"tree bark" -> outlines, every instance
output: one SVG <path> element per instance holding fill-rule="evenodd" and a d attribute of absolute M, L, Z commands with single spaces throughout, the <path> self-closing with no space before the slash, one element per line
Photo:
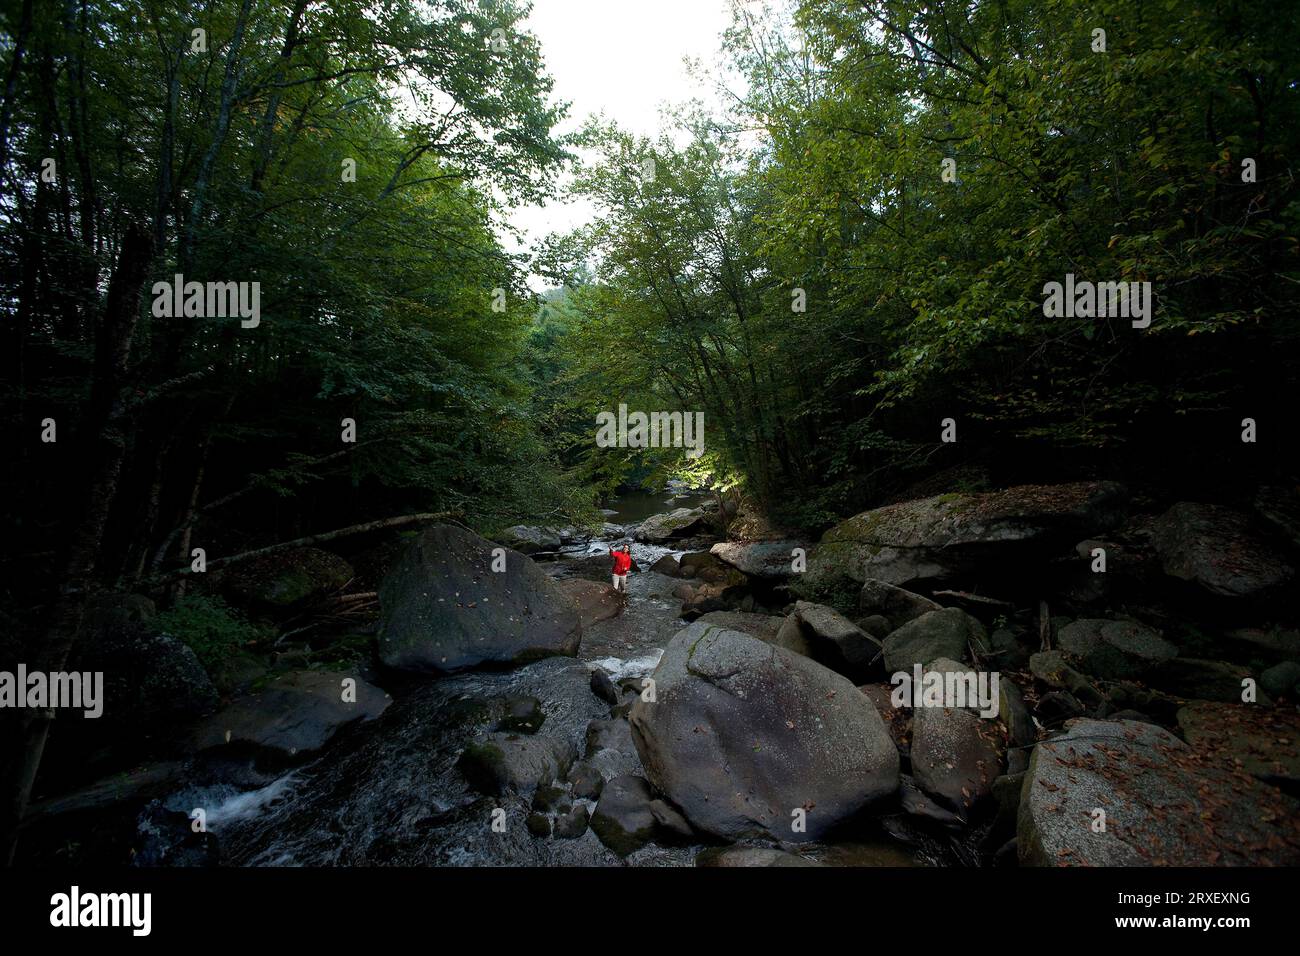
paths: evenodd
<path fill-rule="evenodd" d="M 127 362 L 140 311 L 140 297 L 152 257 L 152 236 L 146 228 L 133 222 L 126 230 L 116 268 L 110 282 L 97 348 L 89 414 L 80 431 L 82 439 L 98 441 L 80 520 L 67 547 L 65 571 L 44 640 L 36 652 L 33 670 L 49 673 L 63 670 L 78 636 L 89 593 L 94 589 L 98 553 L 125 456 L 131 406 L 126 389 Z M 48 735 L 52 711 L 24 711 L 14 764 L 17 771 L 5 783 L 3 852 L 6 865 L 12 865 L 20 825 L 36 779 Z"/>

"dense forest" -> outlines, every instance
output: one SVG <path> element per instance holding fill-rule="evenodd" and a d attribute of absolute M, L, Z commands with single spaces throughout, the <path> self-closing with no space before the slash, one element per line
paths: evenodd
<path fill-rule="evenodd" d="M 197 570 L 232 572 L 274 545 L 338 543 L 358 570 L 335 583 L 369 600 L 384 575 L 359 556 L 436 519 L 497 541 L 507 527 L 565 527 L 598 535 L 611 500 L 636 490 L 707 489 L 725 516 L 740 507 L 809 542 L 851 515 L 894 502 L 1041 482 L 1122 480 L 1141 503 L 1207 498 L 1247 509 L 1258 487 L 1295 489 L 1300 478 L 1295 398 L 1300 381 L 1300 6 L 1224 0 L 938 0 L 800 0 L 787 6 L 736 2 L 713 83 L 725 108 L 688 103 L 665 113 L 662 135 L 645 139 L 608 117 L 570 119 L 516 0 L 65 0 L 14 0 L 0 14 L 0 241 L 3 437 L 0 657 L 56 672 L 77 658 L 105 595 L 144 595 L 212 673 L 310 623 L 232 608 Z M 619 406 L 704 413 L 703 454 L 596 443 L 596 416 Z M 6 830 L 24 815 L 38 786 L 50 721 L 33 715 L 6 746 Z M 594 221 L 512 253 L 511 211 L 563 195 L 593 203 Z M 1073 296 L 1074 283 L 1150 290 L 1114 311 Z M 61 762 L 51 745 L 48 789 L 75 782 L 76 744 Z M 1049 308 L 1049 283 L 1066 283 L 1067 307 Z"/>

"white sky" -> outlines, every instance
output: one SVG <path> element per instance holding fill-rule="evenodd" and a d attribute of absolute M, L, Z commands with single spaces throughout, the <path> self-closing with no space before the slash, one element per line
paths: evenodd
<path fill-rule="evenodd" d="M 717 102 L 712 88 L 688 76 L 684 58 L 701 61 L 707 71 L 717 62 L 722 33 L 731 23 L 729 0 L 533 0 L 534 7 L 526 23 L 540 42 L 546 68 L 555 81 L 553 99 L 570 102 L 569 118 L 557 130 L 562 134 L 578 129 L 588 115 L 603 113 L 636 135 L 658 135 L 660 107 L 697 98 L 709 103 Z M 588 203 L 565 204 L 554 202 L 541 207 L 522 207 L 512 212 L 509 220 L 526 234 L 522 249 L 551 232 L 565 232 L 593 218 L 594 211 Z M 539 291 L 548 284 L 536 275 L 529 283 Z M 508 235 L 502 238 L 511 252 L 520 250 Z"/>

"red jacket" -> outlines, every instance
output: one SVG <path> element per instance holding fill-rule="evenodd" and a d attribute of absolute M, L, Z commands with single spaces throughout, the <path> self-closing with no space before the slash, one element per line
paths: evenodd
<path fill-rule="evenodd" d="M 619 551 L 610 551 L 613 558 L 613 574 L 618 575 L 624 575 L 629 572 L 631 564 L 631 558 L 629 554 Z"/>

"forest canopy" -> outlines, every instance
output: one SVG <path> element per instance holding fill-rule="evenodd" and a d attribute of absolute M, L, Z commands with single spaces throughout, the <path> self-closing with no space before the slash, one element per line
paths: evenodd
<path fill-rule="evenodd" d="M 1295 444 L 1297 241 L 1297 17 L 1255 4 L 1076 2 L 738 4 L 723 38 L 722 110 L 684 103 L 650 139 L 596 117 L 571 136 L 520 3 L 239 1 L 27 3 L 2 14 L 4 97 L 0 121 L 0 266 L 4 279 L 4 426 L 12 454 L 4 479 L 13 553 L 37 576 L 68 549 L 89 510 L 103 526 L 94 579 L 129 587 L 183 565 L 196 528 L 220 552 L 412 512 L 446 512 L 485 532 L 522 520 L 586 522 L 617 488 L 678 477 L 744 493 L 812 529 L 878 502 L 938 469 L 973 464 L 995 480 L 1125 472 L 1203 482 L 1284 471 Z M 618 405 L 705 413 L 705 455 L 596 446 L 594 421 Z M 149 290 L 170 281 L 258 284 L 260 323 L 156 313 Z M 589 225 L 539 244 L 532 259 L 504 251 L 510 210 L 564 190 L 601 211 Z M 1146 322 L 1044 308 L 1048 283 L 1148 290 Z M 1216 456 L 1213 469 L 1192 466 L 1205 435 L 1234 436 L 1248 417 L 1281 439 Z M 529 272 L 555 283 L 545 296 L 529 291 Z M 949 420 L 960 440 L 939 440 Z"/>

